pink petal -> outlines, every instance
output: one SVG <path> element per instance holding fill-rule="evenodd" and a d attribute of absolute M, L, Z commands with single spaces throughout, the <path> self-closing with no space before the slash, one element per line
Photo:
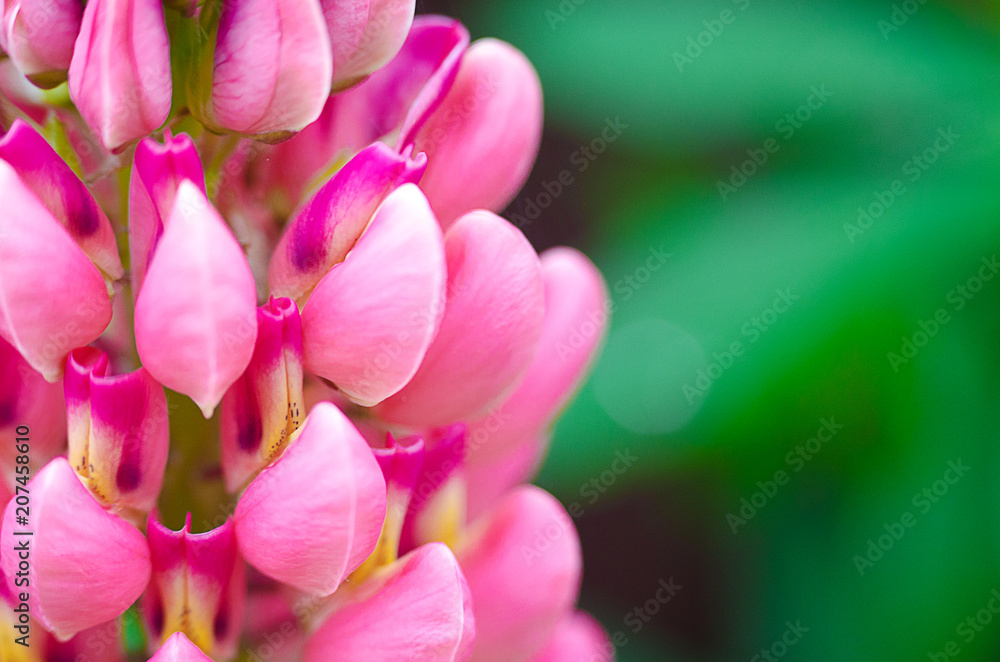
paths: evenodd
<path fill-rule="evenodd" d="M 77 39 L 69 72 L 69 92 L 74 103 L 88 123 L 100 134 L 103 143 L 108 149 L 116 151 L 150 133 L 164 123 L 170 111 L 172 88 L 168 38 L 161 0 L 89 0 L 85 6 L 80 34 Z"/>
<path fill-rule="evenodd" d="M 541 337 L 531 365 L 517 390 L 499 407 L 480 420 L 470 423 L 469 470 L 478 478 L 469 482 L 470 517 L 475 517 L 508 487 L 528 479 L 537 466 L 545 449 L 549 427 L 581 382 L 599 347 L 607 328 L 609 300 L 601 274 L 583 254 L 571 248 L 553 248 L 541 255 L 541 267 L 545 293 L 545 315 Z"/>
<path fill-rule="evenodd" d="M 522 486 L 508 493 L 495 509 L 476 522 L 456 553 L 472 594 L 477 626 L 477 638 L 472 660 L 479 662 L 519 662 L 527 660 L 542 649 L 563 617 L 570 611 L 577 598 L 581 574 L 581 555 L 578 537 L 568 514 L 552 496 L 533 486 Z"/>
<path fill-rule="evenodd" d="M 16 501 L 11 501 L 3 514 L 0 559 L 5 575 L 14 576 L 19 562 L 16 546 L 27 540 L 30 551 L 29 578 L 31 612 L 43 625 L 63 641 L 79 632 L 119 616 L 137 599 L 147 585 L 150 575 L 149 551 L 145 539 L 137 529 L 119 517 L 104 510 L 80 482 L 65 458 L 56 458 L 29 482 L 31 500 L 28 526 L 14 524 Z M 34 535 L 17 535 L 30 530 Z"/>
<path fill-rule="evenodd" d="M 285 134 L 300 130 L 317 119 L 330 93 L 333 68 L 330 41 L 318 0 L 223 0 L 215 52 L 212 100 L 214 120 L 222 128 L 247 135 Z"/>
<path fill-rule="evenodd" d="M 527 179 L 539 149 L 543 117 L 541 84 L 532 65 L 522 53 L 505 42 L 484 38 L 473 44 L 463 58 L 456 79 L 439 107 L 419 129 L 414 139 L 415 151 L 427 153 L 428 167 L 421 185 L 443 227 L 448 228 L 462 213 L 481 208 L 499 212 L 508 204 Z"/>
<path fill-rule="evenodd" d="M 162 485 L 169 444 L 169 429 L 167 403 L 163 388 L 142 368 L 130 373 L 112 377 L 107 372 L 107 358 L 91 348 L 83 348 L 74 351 L 67 360 L 65 385 L 68 418 L 70 422 L 69 456 L 73 466 L 102 504 L 130 519 L 136 514 L 141 518 L 154 507 Z"/>
<path fill-rule="evenodd" d="M 37 85 L 44 88 L 52 88 L 65 81 L 82 17 L 83 5 L 80 0 L 9 0 L 5 3 L 2 26 L 0 30 L 0 47 L 13 59 L 20 71 Z"/>
<path fill-rule="evenodd" d="M 154 250 L 170 214 L 180 184 L 185 180 L 192 181 L 204 194 L 205 190 L 205 180 L 200 159 L 191 137 L 186 134 L 181 134 L 173 138 L 168 135 L 163 145 L 150 138 L 142 140 L 136 147 L 129 189 L 129 249 L 131 261 L 130 268 L 134 295 L 138 294 Z"/>
<path fill-rule="evenodd" d="M 175 633 L 182 632 L 202 649 L 221 659 L 229 659 L 235 656 L 242 631 L 243 613 L 246 596 L 245 570 L 239 554 L 231 520 L 207 533 L 194 534 L 190 532 L 191 518 L 189 513 L 183 530 L 171 531 L 150 516 L 147 529 L 152 563 L 152 578 L 143 603 L 151 638 L 169 641 Z"/>
<path fill-rule="evenodd" d="M 34 192 L 53 216 L 62 224 L 84 252 L 113 281 L 124 275 L 112 225 L 83 183 L 41 135 L 23 120 L 16 119 L 9 132 L 0 141 L 0 157 L 14 167 L 24 184 Z"/>
<path fill-rule="evenodd" d="M 306 369 L 334 383 L 348 398 L 369 407 L 397 392 L 412 378 L 432 341 L 444 310 L 446 272 L 443 237 L 425 198 L 414 184 L 406 184 L 390 194 L 382 204 L 371 223 L 343 262 L 333 267 L 314 289 L 303 309 L 304 354 Z"/>
<path fill-rule="evenodd" d="M 245 370 L 252 356 L 257 330 L 256 293 L 253 277 L 245 255 L 225 223 L 195 184 L 183 180 L 178 190 L 175 203 L 136 301 L 135 326 L 137 352 L 146 368 L 162 385 L 191 397 L 208 419 L 226 391 Z"/>
<path fill-rule="evenodd" d="M 303 305 L 307 296 L 332 267 L 342 262 L 371 220 L 372 216 L 391 191 L 404 183 L 417 181 L 424 170 L 423 160 L 414 161 L 399 155 L 383 144 L 376 143 L 363 150 L 346 164 L 296 212 L 275 250 L 269 270 L 269 280 L 273 295 L 289 297 Z"/>
<path fill-rule="evenodd" d="M 541 652 L 531 658 L 531 662 L 614 662 L 614 648 L 600 624 L 591 616 L 585 612 L 577 611 L 564 617 L 555 630 L 549 642 Z"/>
<path fill-rule="evenodd" d="M 543 289 L 538 258 L 532 247 L 517 228 L 491 212 L 479 211 L 466 214 L 446 233 L 445 240 L 448 274 L 448 299 L 438 332 L 416 374 L 403 389 L 378 406 L 378 413 L 386 420 L 401 424 L 435 426 L 477 417 L 508 395 L 528 369 L 540 336 L 544 312 Z"/>
<path fill-rule="evenodd" d="M 16 349 L 0 338 L 0 375 L 4 376 L 0 382 L 0 438 L 10 441 L 0 446 L 0 483 L 12 491 L 18 465 L 16 461 L 18 454 L 16 439 L 18 426 L 29 427 L 29 467 L 32 474 L 38 471 L 53 457 L 64 450 L 66 441 L 66 410 L 62 386 L 57 383 L 49 383 L 36 371 L 29 366 Z M 0 506 L 5 505 L 0 496 Z"/>
<path fill-rule="evenodd" d="M 272 299 L 257 311 L 258 333 L 253 356 L 247 370 L 227 392 L 222 401 L 221 432 L 221 463 L 228 491 L 234 492 L 245 485 L 250 478 L 279 455 L 304 418 L 302 354 L 302 329 L 298 309 L 289 298 Z"/>
<path fill-rule="evenodd" d="M 335 611 L 318 629 L 306 645 L 305 662 L 366 662 L 370 660 L 412 660 L 416 662 L 456 662 L 467 659 L 474 640 L 476 630 L 466 583 L 451 551 L 443 543 L 432 543 L 419 548 L 387 567 L 353 590 L 343 589 L 334 596 Z"/>
<path fill-rule="evenodd" d="M 204 654 L 200 648 L 194 644 L 181 632 L 176 632 L 166 640 L 149 662 L 212 662 L 211 658 Z"/>
<path fill-rule="evenodd" d="M 320 0 L 332 43 L 334 62 L 334 89 L 342 89 L 358 82 L 384 65 L 398 53 L 406 38 L 414 16 L 415 0 Z"/>
<path fill-rule="evenodd" d="M 5 161 L 0 160 L 0 190 L 4 191 L 4 213 L 0 218 L 0 335 L 14 346 L 32 367 L 52 382 L 62 375 L 64 357 L 76 347 L 84 346 L 98 337 L 110 322 L 112 309 L 106 286 L 99 270 L 86 256 L 67 231 L 52 215 Z"/>
<path fill-rule="evenodd" d="M 250 484 L 237 504 L 234 519 L 240 550 L 249 563 L 266 575 L 311 594 L 326 595 L 333 593 L 344 579 L 366 559 L 375 547 L 382 527 L 386 508 L 386 486 L 380 469 L 367 443 L 346 416 L 332 404 L 320 403 L 312 410 L 298 437 L 273 464 L 262 471 Z M 278 548 L 294 550 L 294 554 L 275 554 Z"/>

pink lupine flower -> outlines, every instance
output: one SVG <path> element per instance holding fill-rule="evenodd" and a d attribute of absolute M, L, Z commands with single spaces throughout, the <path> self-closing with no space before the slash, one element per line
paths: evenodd
<path fill-rule="evenodd" d="M 554 248 L 542 254 L 540 260 L 545 292 L 545 314 L 541 338 L 529 369 L 516 391 L 488 415 L 470 423 L 466 470 L 468 477 L 469 516 L 474 519 L 513 485 L 526 481 L 537 467 L 547 446 L 550 426 L 576 389 L 594 358 L 607 326 L 608 294 L 600 273 L 586 257 L 574 249 Z"/>
<path fill-rule="evenodd" d="M 614 658 L 613 648 L 605 631 L 595 619 L 586 613 L 577 611 L 565 616 L 556 628 L 548 643 L 542 651 L 531 658 L 531 662 L 612 662 Z"/>
<path fill-rule="evenodd" d="M 221 217 L 204 195 L 189 179 L 180 183 L 174 202 L 137 298 L 135 309 L 136 347 L 146 369 L 165 386 L 190 396 L 208 419 L 226 391 L 239 377 L 250 363 L 257 331 L 256 293 L 252 274 L 245 255 Z"/>
<path fill-rule="evenodd" d="M 162 485 L 168 450 L 168 419 L 166 398 L 162 387 L 142 368 L 127 374 L 110 376 L 107 354 L 90 347 L 76 349 L 68 358 L 64 382 L 69 436 L 69 462 L 94 495 L 103 506 L 139 523 L 154 506 Z"/>
<path fill-rule="evenodd" d="M 404 657 L 431 662 L 468 659 L 475 636 L 475 625 L 470 592 L 453 553 L 446 545 L 434 542 L 421 546 L 398 558 L 404 525 L 421 478 L 425 457 L 423 441 L 418 436 L 397 444 L 389 434 L 384 448 L 375 448 L 374 453 L 385 478 L 388 508 L 376 549 L 351 576 L 349 581 L 320 606 L 317 629 L 306 644 L 304 659 L 309 662 L 333 659 L 362 661 L 370 658 L 375 649 L 386 659 Z M 399 619 L 394 615 L 407 612 L 409 618 Z"/>
<path fill-rule="evenodd" d="M 4 6 L 0 36 L 0 46 L 14 61 L 23 74 L 39 87 L 51 88 L 65 82 L 83 13 L 83 3 L 79 0 L 8 0 Z"/>
<path fill-rule="evenodd" d="M 598 271 L 577 251 L 556 248 L 540 258 L 519 230 L 496 214 L 526 178 L 538 146 L 542 110 L 537 75 L 518 50 L 494 39 L 470 43 L 465 26 L 446 17 L 413 17 L 413 0 L 226 0 L 200 7 L 187 0 L 89 0 L 68 67 L 73 110 L 20 92 L 15 106 L 0 99 L 0 113 L 25 114 L 44 126 L 72 167 L 25 121 L 18 119 L 0 140 L 0 371 L 0 430 L 31 425 L 31 517 L 26 525 L 9 488 L 23 488 L 18 458 L 1 454 L 0 633 L 13 624 L 11 580 L 22 567 L 15 545 L 30 539 L 30 603 L 39 655 L 120 660 L 123 613 L 139 599 L 151 658 L 159 662 L 254 659 L 554 662 L 581 656 L 612 660 L 613 652 L 597 624 L 575 611 L 581 568 L 579 541 L 567 514 L 550 494 L 525 485 L 545 452 L 551 426 L 592 362 L 606 327 L 607 292 Z M 0 40 L 24 37 L 31 0 L 7 0 Z M 22 40 L 13 62 L 27 73 L 47 55 L 37 45 L 66 46 Z M 129 168 L 127 274 L 118 255 L 121 197 Z M 166 512 L 192 512 L 179 532 L 160 523 L 157 504 Z M 185 396 L 216 421 L 191 423 Z M 168 120 L 162 136 L 144 138 Z"/>
<path fill-rule="evenodd" d="M 397 393 L 378 406 L 377 413 L 387 421 L 409 425 L 436 426 L 477 417 L 496 404 L 514 388 L 529 367 L 541 333 L 544 309 L 543 288 L 538 257 L 521 232 L 507 221 L 486 211 L 469 213 L 454 224 L 445 236 L 448 277 L 448 298 L 438 332 L 414 377 Z"/>
<path fill-rule="evenodd" d="M 317 119 L 330 92 L 333 73 L 333 57 L 324 18 L 318 0 L 223 0 L 214 57 L 214 76 L 211 89 L 210 122 L 226 130 L 267 139 L 284 139 Z"/>
<path fill-rule="evenodd" d="M 28 363 L 50 381 L 57 381 L 62 374 L 65 357 L 71 351 L 96 339 L 109 323 L 112 311 L 108 290 L 100 269 L 90 260 L 70 232 L 43 203 L 6 160 L 0 159 L 0 188 L 4 193 L 4 214 L 0 215 L 0 335 L 18 350 Z M 66 283 L 74 283 L 74 288 L 67 288 Z"/>
<path fill-rule="evenodd" d="M 172 210 L 178 189 L 184 180 L 192 181 L 204 194 L 205 190 L 205 180 L 200 159 L 192 139 L 186 133 L 172 137 L 168 134 L 163 145 L 151 139 L 145 139 L 137 145 L 134 158 L 129 190 L 129 243 L 133 296 L 138 296 L 148 266 Z"/>
<path fill-rule="evenodd" d="M 171 531 L 151 516 L 147 528 L 152 566 L 152 579 L 143 600 L 143 610 L 149 624 L 151 649 L 155 650 L 181 633 L 195 650 L 206 651 L 221 660 L 231 659 L 237 652 L 246 594 L 245 570 L 238 552 L 232 521 L 228 520 L 220 527 L 206 533 L 192 534 L 190 513 L 181 531 Z M 184 648 L 179 642 L 172 645 Z"/>
<path fill-rule="evenodd" d="M 344 586 L 333 596 L 332 613 L 319 627 L 307 644 L 304 657 L 305 662 L 323 662 L 329 660 L 360 662 L 373 659 L 410 659 L 428 662 L 449 662 L 467 659 L 476 635 L 476 622 L 472 612 L 469 589 L 452 552 L 443 543 L 432 543 L 418 548 L 393 563 L 382 567 L 358 586 Z"/>
<path fill-rule="evenodd" d="M 0 339 L 0 375 L 4 376 L 0 384 L 0 438 L 15 440 L 17 427 L 27 421 L 31 421 L 30 432 L 32 441 L 29 467 L 31 472 L 36 472 L 65 447 L 66 437 L 66 407 L 61 384 L 48 382 L 24 360 L 17 350 L 4 340 Z M 0 483 L 4 486 L 0 491 L 0 505 L 6 505 L 5 495 L 7 490 L 13 491 L 14 481 L 17 474 L 17 449 L 15 443 L 0 445 Z"/>
<path fill-rule="evenodd" d="M 343 89 L 362 80 L 386 64 L 400 49 L 409 31 L 414 16 L 415 0 L 320 0 L 332 44 L 333 62 L 333 89 Z"/>
<path fill-rule="evenodd" d="M 405 183 L 419 177 L 423 161 L 412 162 L 377 142 L 353 158 L 297 212 L 276 250 L 269 270 L 272 292 L 297 299 L 302 309 L 305 368 L 333 382 L 349 399 L 364 405 L 376 404 L 401 389 L 415 373 L 433 337 L 444 309 L 445 257 L 440 229 L 419 189 Z"/>
<path fill-rule="evenodd" d="M 28 544 L 31 549 L 27 577 L 31 587 L 29 603 L 31 612 L 43 626 L 61 640 L 66 640 L 79 632 L 118 616 L 141 595 L 148 583 L 151 566 L 146 540 L 135 527 L 116 515 L 105 510 L 81 482 L 66 459 L 58 456 L 28 482 L 31 497 L 29 527 L 16 522 L 16 502 L 12 500 L 4 511 L 0 539 L 0 562 L 5 576 L 14 577 L 19 568 L 18 545 Z M 30 530 L 32 535 L 17 535 Z"/>
<path fill-rule="evenodd" d="M 298 435 L 280 457 L 254 478 L 240 498 L 233 517 L 240 550 L 247 561 L 265 575 L 314 595 L 323 596 L 333 593 L 345 578 L 366 560 L 376 546 L 386 513 L 386 487 L 382 473 L 367 443 L 347 417 L 331 404 L 322 402 L 313 409 Z M 294 554 L 274 554 L 279 546 L 295 550 Z"/>
<path fill-rule="evenodd" d="M 289 298 L 272 299 L 257 311 L 258 333 L 252 359 L 246 371 L 227 392 L 222 401 L 221 444 L 221 464 L 228 491 L 235 492 L 282 452 L 304 419 L 302 351 L 302 328 L 298 309 Z"/>
<path fill-rule="evenodd" d="M 552 496 L 534 486 L 523 486 L 510 491 L 493 509 L 474 524 L 455 552 L 472 595 L 477 627 L 476 643 L 471 659 L 476 662 L 515 662 L 528 660 L 544 646 L 565 614 L 569 613 L 577 597 L 581 575 L 581 558 L 578 538 L 569 515 Z"/>
<path fill-rule="evenodd" d="M 407 184 L 389 194 L 348 256 L 319 282 L 303 308 L 305 365 L 313 372 L 337 384 L 341 391 L 355 402 L 366 405 L 378 403 L 404 386 L 412 377 L 431 342 L 442 314 L 445 296 L 445 262 L 443 238 L 425 198 L 415 185 Z"/>
<path fill-rule="evenodd" d="M 424 168 L 424 162 L 401 157 L 383 145 L 376 143 L 368 147 L 348 162 L 296 212 L 276 249 L 269 268 L 269 280 L 273 295 L 290 297 L 301 305 L 323 277 L 336 265 L 342 262 L 358 237 L 369 224 L 374 213 L 390 192 L 402 184 L 419 180 Z"/>
<path fill-rule="evenodd" d="M 90 0 L 86 4 L 68 75 L 70 96 L 85 119 L 99 134 L 104 145 L 110 150 L 117 151 L 148 134 L 163 124 L 170 112 L 172 86 L 168 37 L 161 0 Z"/>
<path fill-rule="evenodd" d="M 0 142 L 0 158 L 13 166 L 24 184 L 31 189 L 48 210 L 66 229 L 83 251 L 110 281 L 121 278 L 123 270 L 111 224 L 81 180 L 37 131 L 21 119 L 16 119 Z"/>

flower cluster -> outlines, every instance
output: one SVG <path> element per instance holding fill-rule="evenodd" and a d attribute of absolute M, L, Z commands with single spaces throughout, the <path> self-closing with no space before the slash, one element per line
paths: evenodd
<path fill-rule="evenodd" d="M 609 661 L 613 657 L 602 629 L 576 608 L 582 559 L 572 520 L 554 497 L 528 484 L 546 450 L 551 425 L 594 359 L 608 316 L 602 276 L 580 252 L 560 247 L 538 255 L 519 230 L 497 215 L 525 181 L 541 140 L 541 89 L 532 65 L 511 45 L 488 39 L 471 43 L 462 24 L 444 17 L 414 16 L 414 0 L 7 0 L 0 29 L 0 659 L 15 660 L 133 660 L 138 647 L 158 662 L 199 660 Z M 190 511 L 225 510 L 222 520 L 198 526 Z"/>

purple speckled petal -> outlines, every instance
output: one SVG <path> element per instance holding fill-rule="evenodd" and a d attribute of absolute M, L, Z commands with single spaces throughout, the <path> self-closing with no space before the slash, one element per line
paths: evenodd
<path fill-rule="evenodd" d="M 323 402 L 313 407 L 298 436 L 278 459 L 256 476 L 240 498 L 233 517 L 240 550 L 246 560 L 265 575 L 316 596 L 332 594 L 345 578 L 366 560 L 375 548 L 385 517 L 386 483 L 368 444 L 347 416 L 331 403 Z M 295 550 L 293 555 L 276 553 L 281 548 Z"/>
<path fill-rule="evenodd" d="M 107 375 L 107 357 L 95 354 L 94 348 L 83 348 L 74 351 L 67 360 L 67 375 L 65 381 L 68 417 L 71 429 L 70 458 L 72 465 L 101 503 L 131 518 L 149 512 L 154 506 L 162 484 L 169 443 L 167 404 L 163 388 L 142 368 L 130 373 L 116 376 Z"/>
<path fill-rule="evenodd" d="M 297 307 L 289 298 L 273 298 L 257 310 L 258 333 L 253 356 L 247 369 L 223 397 L 221 412 L 221 461 L 228 491 L 234 492 L 246 484 L 249 479 L 278 456 L 300 425 L 305 412 L 303 400 L 302 335 L 301 321 Z"/>
<path fill-rule="evenodd" d="M 228 520 L 221 526 L 206 533 L 192 534 L 190 513 L 181 531 L 172 531 L 151 516 L 148 522 L 147 533 L 151 552 L 152 572 L 150 587 L 143 601 L 143 611 L 147 619 L 152 637 L 161 643 L 176 632 L 181 632 L 201 649 L 221 659 L 228 659 L 235 655 L 240 634 L 246 595 L 245 567 L 239 555 L 232 520 Z"/>

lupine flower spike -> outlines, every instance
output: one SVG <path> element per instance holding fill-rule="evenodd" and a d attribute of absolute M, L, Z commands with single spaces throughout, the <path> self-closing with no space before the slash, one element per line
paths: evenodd
<path fill-rule="evenodd" d="M 576 610 L 582 567 L 580 543 L 568 514 L 554 497 L 528 484 L 545 455 L 552 425 L 587 373 L 608 327 L 608 295 L 600 272 L 577 250 L 557 247 L 539 255 L 520 230 L 498 214 L 524 183 L 538 150 L 542 121 L 541 85 L 528 59 L 510 45 L 490 38 L 477 41 L 453 18 L 414 15 L 414 0 L 8 0 L 0 26 L 0 233 L 0 659 L 18 662 L 148 659 L 156 662 L 271 661 L 561 662 L 614 659 L 606 634 L 592 618 Z"/>

